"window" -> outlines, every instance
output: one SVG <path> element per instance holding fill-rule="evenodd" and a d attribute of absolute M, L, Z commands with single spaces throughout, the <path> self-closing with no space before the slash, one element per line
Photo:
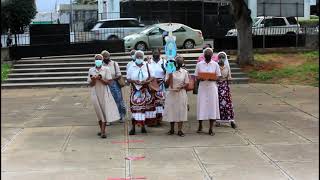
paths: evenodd
<path fill-rule="evenodd" d="M 119 20 L 120 27 L 139 27 L 139 22 L 134 20 L 121 20 L 120 22 Z"/>
<path fill-rule="evenodd" d="M 105 21 L 107 22 L 103 22 L 103 24 L 99 27 L 102 28 L 114 28 L 119 27 L 118 24 L 118 22 L 116 21 Z"/>
<path fill-rule="evenodd" d="M 185 32 L 186 30 L 182 27 L 180 27 L 180 28 L 174 31 L 173 32 L 173 33 L 180 32 Z"/>
<path fill-rule="evenodd" d="M 159 32 L 159 28 L 155 28 L 155 29 L 149 32 L 149 35 L 161 35 L 160 30 Z"/>
<path fill-rule="evenodd" d="M 273 18 L 272 21 L 272 26 L 285 26 L 286 24 L 284 19 L 282 18 Z"/>
<path fill-rule="evenodd" d="M 295 17 L 288 17 L 286 18 L 290 25 L 297 25 L 297 21 Z"/>

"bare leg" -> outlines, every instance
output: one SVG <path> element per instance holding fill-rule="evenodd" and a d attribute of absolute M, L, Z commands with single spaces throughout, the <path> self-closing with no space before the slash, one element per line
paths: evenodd
<path fill-rule="evenodd" d="M 141 133 L 147 133 L 145 126 L 145 124 L 143 124 L 141 128 Z"/>
<path fill-rule="evenodd" d="M 198 130 L 197 133 L 201 133 L 202 131 L 202 120 L 197 121 L 199 122 Z"/>
<path fill-rule="evenodd" d="M 100 121 L 102 120 L 98 121 L 100 129 L 100 132 L 97 133 L 98 136 L 101 136 L 102 126 L 102 121 Z"/>
<path fill-rule="evenodd" d="M 134 135 L 135 133 L 135 121 L 136 120 L 132 119 L 132 127 L 129 133 L 129 135 Z"/>
<path fill-rule="evenodd" d="M 169 132 L 166 134 L 170 135 L 174 134 L 174 126 L 175 122 L 170 122 L 170 126 L 171 128 Z"/>
<path fill-rule="evenodd" d="M 182 131 L 183 122 L 178 122 L 178 135 L 182 137 L 184 137 L 185 136 L 183 132 Z"/>
<path fill-rule="evenodd" d="M 101 129 L 101 138 L 106 138 L 105 130 L 106 128 L 106 122 L 102 122 Z"/>
<path fill-rule="evenodd" d="M 213 131 L 213 127 L 215 120 L 210 119 L 210 124 L 209 131 L 209 135 L 213 136 L 215 133 Z"/>

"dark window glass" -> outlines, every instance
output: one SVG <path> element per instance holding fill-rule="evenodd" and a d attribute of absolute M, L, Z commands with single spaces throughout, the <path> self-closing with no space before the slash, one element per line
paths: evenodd
<path fill-rule="evenodd" d="M 118 25 L 117 21 L 107 21 L 103 23 L 100 28 L 114 28 L 118 27 Z"/>
<path fill-rule="evenodd" d="M 156 28 L 150 32 L 149 35 L 160 35 L 161 33 L 159 29 L 160 28 Z"/>
<path fill-rule="evenodd" d="M 272 21 L 272 26 L 285 26 L 286 24 L 284 19 L 282 18 L 273 18 Z"/>
<path fill-rule="evenodd" d="M 119 21 L 119 23 L 120 27 L 139 27 L 139 22 L 134 20 L 123 20 Z"/>
<path fill-rule="evenodd" d="M 180 28 L 174 31 L 173 32 L 173 33 L 180 32 L 185 32 L 186 30 L 182 27 L 180 27 Z"/>
<path fill-rule="evenodd" d="M 298 24 L 297 23 L 296 18 L 294 17 L 288 17 L 286 18 L 289 23 L 289 24 L 294 25 Z"/>

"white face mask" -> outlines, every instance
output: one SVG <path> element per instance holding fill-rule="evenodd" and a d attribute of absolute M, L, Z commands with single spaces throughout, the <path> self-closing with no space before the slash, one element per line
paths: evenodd
<path fill-rule="evenodd" d="M 143 59 L 136 59 L 135 63 L 136 61 L 136 65 L 137 63 L 139 65 L 143 63 Z"/>

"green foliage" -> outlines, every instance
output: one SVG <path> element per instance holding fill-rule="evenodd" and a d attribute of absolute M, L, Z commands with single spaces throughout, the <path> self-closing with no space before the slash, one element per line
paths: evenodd
<path fill-rule="evenodd" d="M 319 24 L 319 18 L 315 19 L 303 20 L 299 20 L 299 25 L 300 23 L 301 27 L 308 27 L 315 26 Z"/>
<path fill-rule="evenodd" d="M 306 57 L 311 59 L 312 58 L 319 58 L 319 51 L 310 51 L 306 52 L 300 54 Z"/>
<path fill-rule="evenodd" d="M 33 0 L 9 0 L 11 1 L 6 1 L 2 3 L 1 4 L 1 28 L 2 32 L 3 32 L 7 31 L 10 27 L 12 33 L 18 33 L 23 31 L 25 27 L 29 25 L 35 16 L 37 12 L 36 10 L 35 1 Z"/>
<path fill-rule="evenodd" d="M 318 62 L 317 62 L 310 60 L 301 65 L 296 67 L 292 66 L 285 67 L 280 69 L 275 69 L 271 71 L 259 71 L 253 70 L 248 73 L 249 77 L 258 81 L 259 82 L 272 82 L 280 80 L 284 78 L 291 78 L 291 83 L 302 84 L 306 84 L 314 86 L 318 86 L 319 82 L 319 66 Z"/>
<path fill-rule="evenodd" d="M 1 81 L 3 81 L 7 79 L 10 69 L 10 65 L 8 64 L 2 64 L 1 67 Z"/>
<path fill-rule="evenodd" d="M 319 19 L 319 17 L 315 15 L 310 15 L 310 19 Z"/>

